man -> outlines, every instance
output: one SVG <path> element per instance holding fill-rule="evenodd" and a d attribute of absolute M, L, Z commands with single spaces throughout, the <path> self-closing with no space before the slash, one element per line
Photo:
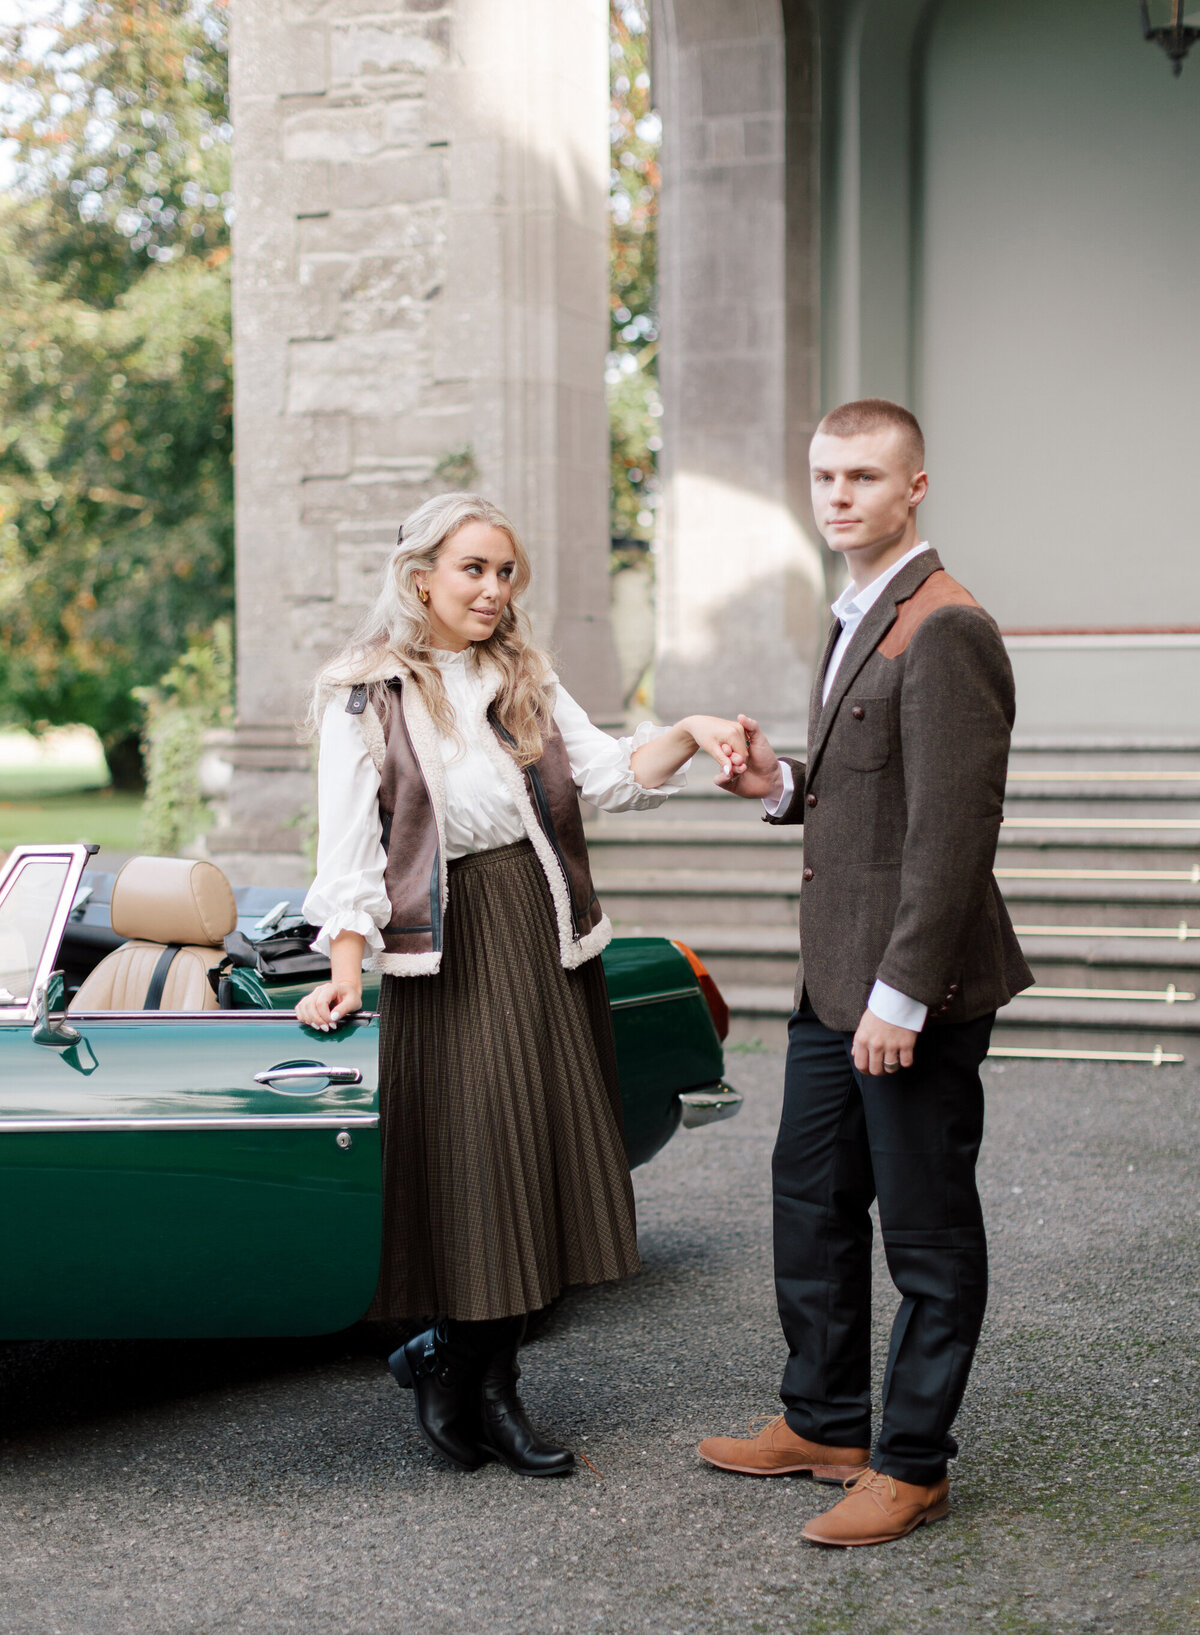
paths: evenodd
<path fill-rule="evenodd" d="M 948 1513 L 947 1459 L 958 1451 L 951 1434 L 985 1312 L 986 1240 L 974 1172 L 983 1126 L 982 1064 L 997 1008 L 1032 981 L 992 874 L 1015 703 L 1010 665 L 996 625 L 918 536 L 917 510 L 927 490 L 922 431 L 907 409 L 874 398 L 840 407 L 821 420 L 809 451 L 814 512 L 823 538 L 846 559 L 851 581 L 839 598 L 810 703 L 807 763 L 777 758 L 755 722 L 743 717 L 749 748 L 746 769 L 722 780 L 737 795 L 763 799 L 768 822 L 805 824 L 800 967 L 789 1034 L 782 1121 L 773 1160 L 776 1292 L 789 1353 L 780 1393 L 785 1412 L 752 1439 L 708 1438 L 698 1450 L 712 1465 L 750 1475 L 801 1473 L 829 1483 L 854 1478 L 846 1497 L 803 1529 L 806 1539 L 828 1545 L 863 1545 L 895 1539 Z M 871 1455 L 870 1329 L 871 1203 L 876 1196 L 889 1271 L 901 1295 L 883 1382 L 881 1432 Z"/>

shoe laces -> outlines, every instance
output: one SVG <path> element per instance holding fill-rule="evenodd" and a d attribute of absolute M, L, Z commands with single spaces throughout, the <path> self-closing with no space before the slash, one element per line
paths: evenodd
<path fill-rule="evenodd" d="M 879 1488 L 886 1482 L 890 1498 L 894 1501 L 897 1497 L 897 1488 L 894 1480 L 890 1475 L 869 1468 L 865 1473 L 846 1479 L 843 1483 L 844 1490 L 848 1493 Z"/>
<path fill-rule="evenodd" d="M 767 1414 L 755 1416 L 748 1421 L 747 1428 L 751 1436 L 755 1437 L 769 1429 L 773 1429 L 784 1420 L 784 1413 L 779 1413 L 774 1415 Z"/>

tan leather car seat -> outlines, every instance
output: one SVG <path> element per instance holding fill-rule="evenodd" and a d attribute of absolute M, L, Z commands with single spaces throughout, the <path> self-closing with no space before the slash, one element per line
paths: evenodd
<path fill-rule="evenodd" d="M 114 883 L 110 910 L 113 932 L 129 940 L 102 960 L 82 984 L 69 1005 L 69 1011 L 128 1011 L 146 1008 L 155 974 L 169 945 L 179 948 L 165 973 L 158 1009 L 169 1011 L 216 1010 L 217 1002 L 206 973 L 224 956 L 223 938 L 236 927 L 237 911 L 231 887 L 221 870 L 209 862 L 157 857 L 135 857 L 126 862 Z"/>

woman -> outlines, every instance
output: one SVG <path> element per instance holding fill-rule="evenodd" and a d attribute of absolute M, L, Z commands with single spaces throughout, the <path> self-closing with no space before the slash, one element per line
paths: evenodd
<path fill-rule="evenodd" d="M 574 1456 L 536 1436 L 516 1395 L 516 1356 L 527 1312 L 546 1306 L 564 1287 L 626 1277 L 638 1269 L 632 1193 L 623 1146 L 612 1027 L 600 954 L 613 932 L 593 893 L 576 791 L 610 812 L 656 805 L 685 781 L 680 770 L 699 746 L 733 771 L 743 766 L 744 737 L 735 722 L 692 716 L 665 730 L 646 726 L 620 744 L 592 726 L 531 642 L 518 599 L 531 580 L 528 558 L 510 522 L 489 501 L 461 492 L 428 500 L 405 523 L 376 602 L 349 648 L 318 677 L 312 713 L 320 728 L 318 871 L 304 906 L 333 973 L 296 1007 L 300 1021 L 326 1031 L 360 1008 L 362 962 L 381 972 L 380 1089 L 383 1156 L 383 1247 L 372 1320 L 437 1319 L 388 1359 L 398 1383 L 413 1388 L 419 1424 L 432 1446 L 467 1471 L 494 1457 L 528 1476 L 566 1474 Z"/>

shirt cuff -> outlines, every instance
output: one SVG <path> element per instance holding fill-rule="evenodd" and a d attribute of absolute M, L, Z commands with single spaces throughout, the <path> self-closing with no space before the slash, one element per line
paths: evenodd
<path fill-rule="evenodd" d="M 379 929 L 369 914 L 362 910 L 346 910 L 335 913 L 326 921 L 317 937 L 310 945 L 313 950 L 331 960 L 333 939 L 342 932 L 350 931 L 363 936 L 366 943 L 364 954 L 378 953 L 384 949 L 383 939 Z"/>
<path fill-rule="evenodd" d="M 766 816 L 775 816 L 789 804 L 794 790 L 794 781 L 792 769 L 789 763 L 781 760 L 780 766 L 783 782 L 783 789 L 779 798 L 773 802 L 767 798 L 761 799 Z"/>
<path fill-rule="evenodd" d="M 881 1020 L 888 1024 L 918 1032 L 922 1030 L 928 1015 L 928 1006 L 901 993 L 881 981 L 875 980 L 868 1002 L 868 1008 Z"/>

